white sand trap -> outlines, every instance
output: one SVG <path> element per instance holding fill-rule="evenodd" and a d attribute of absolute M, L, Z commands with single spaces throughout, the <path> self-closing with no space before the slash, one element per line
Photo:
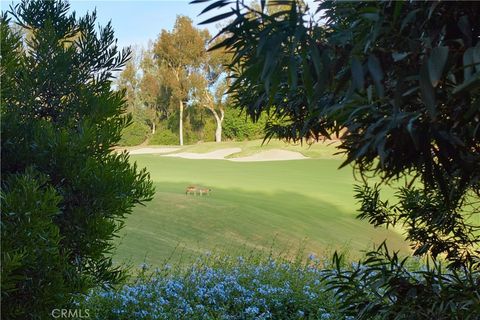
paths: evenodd
<path fill-rule="evenodd" d="M 266 161 L 277 161 L 292 160 L 309 159 L 298 152 L 284 150 L 278 149 L 270 149 L 272 150 L 263 151 L 249 156 L 229 159 L 227 160 L 241 162 Z"/>
<path fill-rule="evenodd" d="M 150 148 L 146 147 L 148 148 L 144 148 L 134 149 L 129 151 L 129 154 L 133 155 L 136 154 L 160 154 L 172 152 L 173 152 L 178 150 L 182 148 L 169 147 L 155 148 Z"/>
<path fill-rule="evenodd" d="M 197 153 L 183 152 L 165 155 L 163 156 L 168 157 L 177 157 L 189 159 L 223 159 L 227 156 L 236 153 L 240 152 L 242 150 L 239 148 L 224 148 L 226 149 L 221 149 L 206 153 Z"/>

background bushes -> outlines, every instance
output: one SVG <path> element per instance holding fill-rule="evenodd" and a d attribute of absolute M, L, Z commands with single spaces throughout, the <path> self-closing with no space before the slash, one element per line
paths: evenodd
<path fill-rule="evenodd" d="M 150 128 L 146 124 L 134 121 L 131 125 L 124 129 L 122 132 L 121 138 L 118 144 L 122 146 L 133 146 L 138 145 L 144 142 L 148 137 L 150 132 Z"/>
<path fill-rule="evenodd" d="M 257 123 L 253 123 L 243 112 L 241 115 L 239 109 L 227 108 L 225 114 L 223 129 L 223 134 L 226 139 L 233 140 L 250 140 L 263 138 L 265 136 L 264 131 L 266 120 L 265 116 L 260 117 Z"/>
<path fill-rule="evenodd" d="M 178 145 L 179 141 L 179 137 L 167 128 L 159 128 L 155 133 L 149 140 L 149 144 L 154 145 Z"/>
<path fill-rule="evenodd" d="M 147 138 L 150 145 L 179 145 L 178 128 L 178 115 L 172 115 L 170 118 L 162 120 L 157 124 L 155 134 L 151 135 L 151 129 L 146 123 L 136 120 L 128 127 L 122 131 L 122 137 L 118 144 L 122 146 L 133 146 L 142 144 Z M 260 139 L 264 137 L 264 129 L 266 122 L 266 117 L 261 117 L 259 121 L 255 123 L 235 109 L 227 108 L 225 112 L 225 116 L 223 124 L 222 139 L 239 141 L 246 140 Z M 194 144 L 198 142 L 210 142 L 215 141 L 215 136 L 216 124 L 209 114 L 209 110 L 188 110 L 184 122 L 184 141 L 188 144 Z"/>

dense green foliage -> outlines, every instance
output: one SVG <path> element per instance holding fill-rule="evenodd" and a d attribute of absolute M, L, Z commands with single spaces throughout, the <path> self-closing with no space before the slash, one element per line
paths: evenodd
<path fill-rule="evenodd" d="M 451 269 L 461 268 L 478 283 L 480 262 L 478 217 L 480 211 L 480 5 L 476 2 L 351 2 L 331 1 L 319 2 L 315 16 L 306 15 L 300 1 L 291 2 L 290 7 L 269 14 L 266 7 L 283 1 L 262 1 L 257 9 L 235 0 L 212 1 L 205 12 L 235 3 L 229 12 L 207 19 L 206 24 L 234 16 L 221 32 L 227 39 L 213 47 L 231 51 L 234 57 L 229 67 L 233 74 L 233 82 L 230 90 L 236 105 L 256 120 L 263 114 L 283 122 L 269 121 L 267 125 L 267 138 L 278 137 L 290 140 L 314 139 L 347 129 L 339 148 L 347 157 L 344 165 L 353 163 L 365 184 L 357 189 L 357 197 L 361 203 L 359 218 L 368 220 L 375 226 L 402 226 L 416 255 L 446 259 Z M 366 308 L 355 308 L 362 318 L 371 318 L 378 310 L 375 301 L 366 301 L 347 286 L 344 292 L 346 306 L 356 300 L 366 302 Z M 427 283 L 430 289 L 440 287 L 447 296 L 452 297 L 454 292 L 468 291 L 468 284 L 442 283 L 431 270 L 432 281 Z M 382 187 L 391 182 L 406 180 L 404 189 L 399 187 L 395 203 L 381 198 Z M 461 318 L 466 314 L 478 315 L 477 304 L 465 305 L 461 313 L 434 313 L 439 318 Z M 397 319 L 409 318 L 409 313 L 395 309 L 394 304 L 385 304 L 393 312 L 388 316 Z M 400 288 L 392 285 L 385 298 L 395 300 Z M 409 295 L 417 290 L 414 283 L 404 281 L 404 288 Z M 368 183 L 373 174 L 383 179 L 373 187 Z M 402 281 L 402 275 L 391 271 L 392 281 Z M 375 262 L 367 260 L 365 267 L 375 269 Z M 424 290 L 420 299 L 427 298 L 429 290 Z M 448 301 L 435 296 L 436 304 Z M 478 300 L 478 286 L 471 295 Z M 417 317 L 428 319 L 431 315 L 425 314 Z M 412 305 L 415 300 L 404 300 Z M 393 257 L 384 255 L 387 261 Z"/>
<path fill-rule="evenodd" d="M 121 138 L 118 143 L 119 145 L 124 146 L 133 146 L 138 145 L 144 142 L 147 138 L 150 131 L 150 129 L 145 123 L 134 121 L 122 131 Z"/>
<path fill-rule="evenodd" d="M 245 114 L 240 114 L 239 110 L 228 108 L 225 113 L 225 118 L 224 122 L 223 133 L 226 138 L 230 140 L 243 140 L 247 139 L 250 140 L 259 139 L 264 137 L 264 129 L 266 122 L 264 117 L 260 118 L 259 121 L 255 122 L 251 121 L 251 119 L 247 118 Z"/>
<path fill-rule="evenodd" d="M 172 115 L 168 119 L 157 120 L 155 133 L 153 135 L 150 129 L 146 123 L 148 123 L 147 119 L 134 116 L 132 125 L 122 131 L 122 137 L 118 145 L 127 146 L 131 146 L 138 145 L 147 140 L 150 145 L 178 145 L 178 116 Z M 231 108 L 226 108 L 225 110 L 222 131 L 222 140 L 238 141 L 259 139 L 264 137 L 264 129 L 266 122 L 264 116 L 257 122 L 252 121 L 244 115 L 240 115 L 238 110 Z M 199 110 L 194 110 L 190 108 L 185 111 L 186 115 L 183 124 L 183 128 L 186 144 L 193 144 L 199 142 L 204 142 L 215 141 L 215 134 L 216 126 L 215 121 L 207 114 L 211 111 Z M 138 113 L 135 109 L 131 112 Z"/>
<path fill-rule="evenodd" d="M 134 205 L 150 200 L 154 189 L 147 173 L 130 164 L 128 154 L 111 153 L 111 149 L 118 143 L 122 131 L 131 119 L 122 115 L 125 109 L 123 93 L 111 91 L 112 72 L 122 67 L 129 57 L 129 51 L 117 52 L 111 25 L 95 30 L 96 13 L 92 13 L 80 18 L 68 13 L 69 4 L 61 1 L 22 1 L 9 12 L 17 26 L 26 32 L 22 39 L 11 31 L 11 23 L 5 14 L 1 19 L 1 97 L 2 221 L 1 233 L 2 245 L 2 318 L 16 319 L 47 318 L 52 309 L 68 305 L 73 293 L 81 293 L 96 285 L 111 285 L 125 277 L 122 268 L 113 264 L 111 258 L 115 237 L 123 225 L 124 217 L 131 212 Z"/>
<path fill-rule="evenodd" d="M 178 136 L 168 129 L 164 129 L 162 128 L 158 130 L 157 130 L 154 135 L 150 138 L 149 143 L 149 144 L 154 145 L 177 145 L 178 143 Z"/>
<path fill-rule="evenodd" d="M 62 198 L 52 186 L 44 187 L 47 179 L 30 168 L 23 173 L 9 176 L 2 184 L 2 317 L 15 318 L 21 318 L 28 314 L 28 310 L 34 310 L 39 318 L 48 315 L 52 306 L 62 307 L 65 303 L 64 297 L 74 290 L 74 285 L 65 282 L 64 277 L 59 276 L 67 270 L 74 271 L 68 264 L 59 247 L 61 239 L 59 227 L 52 222 L 59 213 L 58 207 Z M 35 297 L 32 301 L 27 297 Z"/>
<path fill-rule="evenodd" d="M 366 259 L 346 270 L 343 265 L 344 259 L 335 254 L 334 258 L 335 268 L 326 270 L 323 279 L 327 280 L 327 287 L 336 290 L 343 314 L 362 318 L 371 319 L 375 317 L 379 319 L 437 319 L 442 320 L 459 319 L 477 319 L 480 313 L 479 282 L 479 271 L 467 270 L 455 270 L 448 272 L 442 269 L 441 264 L 434 261 L 421 266 L 419 270 L 413 270 L 408 264 L 409 260 L 389 251 L 386 245 L 382 244 L 376 251 L 368 252 Z"/>

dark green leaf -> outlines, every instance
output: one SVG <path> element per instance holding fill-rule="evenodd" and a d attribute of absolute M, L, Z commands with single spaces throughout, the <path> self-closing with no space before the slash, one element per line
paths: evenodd
<path fill-rule="evenodd" d="M 436 9 L 438 5 L 438 2 L 430 2 L 429 5 L 430 3 L 430 8 L 428 10 L 428 18 L 429 20 Z"/>
<path fill-rule="evenodd" d="M 298 78 L 297 72 L 298 72 L 296 63 L 295 58 L 296 57 L 292 56 L 290 58 L 289 68 L 290 76 L 290 89 L 293 91 L 297 90 Z"/>
<path fill-rule="evenodd" d="M 473 48 L 468 48 L 465 52 L 463 56 L 463 63 L 464 77 L 464 81 L 467 81 L 472 75 L 474 71 L 473 65 L 474 63 L 474 52 Z"/>
<path fill-rule="evenodd" d="M 311 100 L 313 96 L 313 82 L 308 63 L 306 59 L 303 59 L 303 73 L 302 77 L 304 84 L 307 96 L 307 100 L 311 101 Z"/>
<path fill-rule="evenodd" d="M 420 147 L 419 139 L 418 135 L 418 131 L 415 126 L 415 121 L 416 121 L 418 117 L 413 117 L 415 118 L 410 119 L 407 125 L 407 130 L 411 138 L 414 143 L 416 149 L 418 150 Z"/>
<path fill-rule="evenodd" d="M 460 17 L 458 24 L 459 29 L 460 29 L 464 36 L 466 41 L 465 42 L 466 46 L 471 46 L 472 40 L 472 29 L 469 20 L 467 15 Z"/>
<path fill-rule="evenodd" d="M 373 88 L 372 85 L 369 85 L 367 89 L 367 98 L 369 103 L 372 103 Z"/>
<path fill-rule="evenodd" d="M 380 62 L 376 56 L 372 54 L 371 54 L 368 59 L 368 68 L 371 75 L 374 81 L 377 92 L 377 94 L 381 97 L 383 97 L 384 93 L 383 84 L 382 85 L 383 75 L 384 77 L 383 72 L 381 67 Z"/>
<path fill-rule="evenodd" d="M 213 17 L 199 23 L 199 25 L 202 25 L 211 23 L 219 21 L 229 17 L 235 14 L 235 12 L 233 11 L 225 13 Z"/>
<path fill-rule="evenodd" d="M 456 87 L 453 91 L 453 94 L 458 95 L 458 94 L 462 94 L 467 92 L 477 90 L 480 86 L 480 72 L 477 72 L 468 79 L 461 84 Z"/>
<path fill-rule="evenodd" d="M 424 64 L 420 70 L 420 89 L 423 101 L 427 108 L 429 115 L 433 120 L 436 116 L 436 107 L 435 94 L 435 90 L 431 83 L 428 71 L 427 64 Z"/>
<path fill-rule="evenodd" d="M 199 15 L 201 15 L 213 9 L 218 9 L 223 7 L 232 3 L 232 1 L 228 0 L 220 0 L 211 4 L 204 9 L 203 9 Z M 195 3 L 196 2 L 191 2 L 191 4 Z M 201 2 L 203 2 L 202 0 Z"/>
<path fill-rule="evenodd" d="M 361 14 L 361 16 L 369 20 L 375 21 L 375 22 L 379 20 L 379 18 L 380 18 L 378 13 L 365 13 Z"/>
<path fill-rule="evenodd" d="M 383 72 L 381 67 L 380 62 L 376 56 L 372 54 L 371 54 L 368 59 L 368 68 L 375 82 L 379 82 L 383 80 Z"/>
<path fill-rule="evenodd" d="M 402 20 L 402 24 L 401 25 L 400 31 L 404 31 L 402 30 L 409 25 L 412 21 L 415 21 L 417 13 L 421 11 L 421 9 L 416 9 L 414 10 L 409 12 L 406 17 Z"/>
<path fill-rule="evenodd" d="M 432 50 L 429 60 L 428 58 L 428 70 L 431 83 L 433 87 L 437 86 L 442 76 L 445 65 L 447 61 L 449 52 L 448 47 L 437 47 Z"/>
<path fill-rule="evenodd" d="M 477 72 L 480 72 L 480 40 L 474 48 L 473 51 L 473 61 L 475 65 L 475 68 Z"/>
<path fill-rule="evenodd" d="M 364 80 L 363 69 L 362 65 L 359 60 L 355 57 L 354 57 L 351 64 L 351 68 L 353 83 L 354 88 L 355 88 L 361 91 L 364 89 Z"/>
<path fill-rule="evenodd" d="M 323 68 L 322 67 L 320 54 L 318 49 L 314 42 L 311 42 L 309 47 L 310 51 L 310 55 L 313 62 L 317 78 L 320 77 L 321 73 Z"/>
<path fill-rule="evenodd" d="M 392 53 L 392 58 L 393 58 L 395 62 L 400 61 L 402 60 L 410 54 L 411 53 L 403 52 L 396 52 Z"/>

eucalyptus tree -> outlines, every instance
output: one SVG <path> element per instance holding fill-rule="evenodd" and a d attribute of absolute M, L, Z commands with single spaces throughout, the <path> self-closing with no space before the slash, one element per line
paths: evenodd
<path fill-rule="evenodd" d="M 183 127 L 184 111 L 188 103 L 192 100 L 195 89 L 200 83 L 199 69 L 204 61 L 206 50 L 206 43 L 210 37 L 208 31 L 196 29 L 189 18 L 184 16 L 178 16 L 172 31 L 163 30 L 155 43 L 153 48 L 154 58 L 162 75 L 162 85 L 169 89 L 171 96 L 171 101 L 178 106 L 179 116 L 179 133 L 180 145 L 183 145 Z"/>
<path fill-rule="evenodd" d="M 215 138 L 216 142 L 222 142 L 222 127 L 225 116 L 225 110 L 229 80 L 229 74 L 225 66 L 228 64 L 231 57 L 228 53 L 223 50 L 216 50 L 214 51 L 205 52 L 204 61 L 201 69 L 200 70 L 198 82 L 200 85 L 197 89 L 199 92 L 197 100 L 201 107 L 203 107 L 210 111 L 214 117 L 216 123 Z M 221 38 L 219 38 L 214 41 L 218 43 Z"/>
<path fill-rule="evenodd" d="M 360 2 L 320 1 L 314 14 L 305 12 L 300 1 L 261 1 L 257 9 L 241 0 L 197 1 L 193 3 L 210 2 L 205 11 L 230 8 L 204 22 L 210 23 L 232 18 L 220 32 L 226 39 L 210 49 L 222 48 L 234 54 L 229 67 L 232 74 L 231 94 L 235 105 L 256 120 L 263 114 L 270 115 L 266 139 L 276 137 L 288 140 L 319 139 L 347 128 L 339 148 L 347 156 L 344 165 L 352 164 L 363 179 L 365 185 L 357 187 L 357 198 L 361 204 L 359 217 L 377 226 L 402 225 L 416 255 L 447 259 L 452 270 L 463 268 L 467 274 L 458 284 L 453 279 L 444 290 L 453 294 L 439 295 L 422 284 L 423 292 L 415 279 L 402 278 L 394 267 L 403 268 L 403 262 L 385 253 L 391 264 L 380 265 L 379 260 L 370 259 L 373 270 L 385 270 L 376 274 L 379 302 L 370 296 L 353 297 L 347 293 L 343 301 L 364 318 L 383 312 L 388 319 L 401 310 L 407 318 L 421 310 L 412 307 L 416 298 L 431 302 L 444 318 L 478 317 L 479 271 L 480 160 L 480 4 L 476 2 L 406 2 L 400 1 Z M 381 187 L 395 181 L 405 181 L 405 187 L 398 188 L 396 204 L 381 199 Z M 426 282 L 437 287 L 450 277 L 439 271 Z M 265 11 L 269 4 L 290 4 L 289 8 L 269 14 Z M 380 177 L 380 182 L 372 186 L 368 182 L 371 175 Z M 465 305 L 454 300 L 466 296 Z M 425 318 L 436 318 L 435 313 L 426 313 Z M 344 283 L 338 287 L 353 289 Z M 353 280 L 359 271 L 346 280 Z"/>
<path fill-rule="evenodd" d="M 138 62 L 133 51 L 132 52 L 132 56 L 130 60 L 126 63 L 124 68 L 116 80 L 117 87 L 121 90 L 125 90 L 125 98 L 126 96 L 129 111 L 133 111 L 137 102 L 137 98 L 139 95 L 140 80 L 139 73 L 139 67 Z"/>
<path fill-rule="evenodd" d="M 156 65 L 153 60 L 151 50 L 145 49 L 133 51 L 131 60 L 127 62 L 117 81 L 118 89 L 126 91 L 126 96 L 128 104 L 128 110 L 132 115 L 134 121 L 144 123 L 150 127 L 151 135 L 154 135 L 156 131 L 156 126 L 162 113 L 163 105 L 160 100 L 163 97 L 159 94 L 161 86 L 161 78 Z"/>

